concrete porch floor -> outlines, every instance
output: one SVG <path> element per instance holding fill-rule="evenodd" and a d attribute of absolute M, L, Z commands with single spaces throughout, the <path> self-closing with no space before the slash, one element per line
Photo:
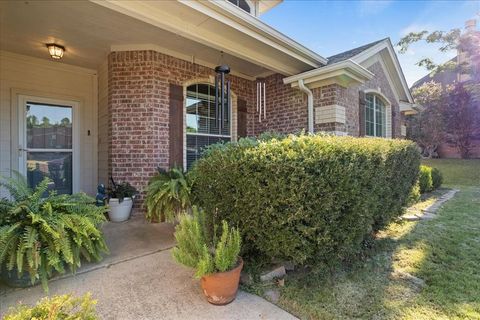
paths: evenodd
<path fill-rule="evenodd" d="M 275 319 L 296 319 L 293 316 L 260 297 L 239 291 L 236 301 L 226 306 L 213 306 L 206 302 L 197 280 L 192 278 L 193 271 L 176 264 L 171 257 L 171 249 L 174 245 L 173 226 L 169 224 L 150 224 L 144 221 L 143 216 L 135 216 L 126 223 L 106 223 L 103 227 L 110 253 L 100 263 L 84 265 L 76 274 L 55 279 L 49 283 L 50 295 L 71 293 L 79 296 L 89 291 L 98 302 L 97 311 L 102 319 Z M 33 304 L 46 295 L 40 286 L 26 289 L 12 289 L 0 284 L 0 318 L 13 306 L 20 301 L 27 304 Z"/>

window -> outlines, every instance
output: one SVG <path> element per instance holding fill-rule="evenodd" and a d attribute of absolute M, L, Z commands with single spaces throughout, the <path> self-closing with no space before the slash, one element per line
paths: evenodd
<path fill-rule="evenodd" d="M 248 4 L 246 0 L 227 0 L 231 3 L 239 7 L 245 11 L 249 13 L 251 13 L 250 5 Z"/>
<path fill-rule="evenodd" d="M 367 136 L 382 137 L 386 137 L 386 107 L 384 101 L 378 96 L 374 94 L 366 94 L 365 119 L 365 132 Z"/>
<path fill-rule="evenodd" d="M 220 142 L 226 142 L 231 140 L 230 117 L 230 106 L 224 110 L 224 117 L 222 130 L 220 130 L 220 112 L 215 105 L 215 87 L 207 84 L 197 84 L 187 87 L 186 100 L 186 151 L 187 169 L 190 168 L 194 161 L 200 158 L 203 150 L 206 146 Z"/>

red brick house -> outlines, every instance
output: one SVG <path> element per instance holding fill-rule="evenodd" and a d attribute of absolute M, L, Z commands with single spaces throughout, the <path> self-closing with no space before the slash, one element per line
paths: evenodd
<path fill-rule="evenodd" d="M 243 136 L 254 136 L 266 131 L 289 132 L 330 132 L 338 135 L 367 136 L 398 138 L 405 136 L 403 115 L 412 111 L 412 98 L 390 40 L 384 39 L 328 58 L 310 50 L 262 22 L 258 17 L 264 12 L 272 9 L 282 0 L 174 1 L 86 1 L 41 1 L 2 1 L 0 7 L 2 13 L 0 41 L 0 172 L 8 175 L 12 168 L 30 176 L 51 174 L 48 164 L 54 163 L 57 177 L 62 189 L 70 192 L 83 191 L 93 194 L 98 183 L 106 183 L 110 176 L 117 180 L 127 180 L 142 190 L 158 166 L 167 167 L 175 163 L 188 167 L 198 158 L 204 146 L 220 141 L 234 141 Z M 232 72 L 226 76 L 231 84 L 231 100 L 222 117 L 215 106 L 215 65 L 228 64 Z M 34 126 L 63 128 L 63 138 L 35 136 Z M 56 44 L 50 53 L 45 44 Z M 42 130 L 52 135 L 59 130 Z"/>

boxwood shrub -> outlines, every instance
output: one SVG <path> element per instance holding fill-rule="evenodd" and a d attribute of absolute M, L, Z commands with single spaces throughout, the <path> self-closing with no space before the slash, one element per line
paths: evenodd
<path fill-rule="evenodd" d="M 424 193 L 433 191 L 432 169 L 431 167 L 423 165 L 420 166 L 420 171 L 418 181 L 420 189 L 420 193 Z"/>
<path fill-rule="evenodd" d="M 432 185 L 433 189 L 437 189 L 442 185 L 443 181 L 443 176 L 439 169 L 435 168 L 432 168 L 431 174 L 432 178 Z"/>
<path fill-rule="evenodd" d="M 198 161 L 190 173 L 194 178 L 193 193 L 196 202 L 210 214 L 209 220 L 212 225 L 223 219 L 240 228 L 243 238 L 243 258 L 267 259 L 283 259 L 302 264 L 320 260 L 325 262 L 346 258 L 360 249 L 364 240 L 373 232 L 378 230 L 402 213 L 402 209 L 408 202 L 410 193 L 417 180 L 420 158 L 416 146 L 408 141 L 383 139 L 300 135 L 277 139 L 263 140 L 243 139 L 238 142 L 212 146 L 205 153 L 204 157 Z"/>

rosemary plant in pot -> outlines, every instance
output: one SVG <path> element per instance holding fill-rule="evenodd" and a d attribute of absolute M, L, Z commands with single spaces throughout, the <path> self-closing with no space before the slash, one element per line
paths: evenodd
<path fill-rule="evenodd" d="M 131 185 L 127 182 L 117 183 L 111 178 L 112 187 L 108 189 L 108 194 L 109 198 L 108 202 L 109 206 L 109 210 L 108 213 L 110 221 L 115 222 L 122 222 L 128 220 L 130 216 L 133 205 L 133 202 L 137 192 L 136 188 Z"/>
<path fill-rule="evenodd" d="M 238 229 L 229 227 L 227 221 L 222 221 L 221 230 L 222 232 L 220 237 L 215 236 L 216 230 L 211 238 L 206 228 L 204 211 L 194 206 L 192 209 L 192 215 L 181 215 L 179 224 L 176 228 L 175 235 L 177 245 L 172 252 L 174 259 L 179 263 L 195 269 L 195 277 L 201 279 L 201 286 L 205 295 L 210 303 L 217 305 L 224 305 L 230 303 L 235 299 L 238 288 L 240 277 L 240 273 L 243 267 L 243 261 L 239 254 L 241 247 L 241 237 Z"/>

